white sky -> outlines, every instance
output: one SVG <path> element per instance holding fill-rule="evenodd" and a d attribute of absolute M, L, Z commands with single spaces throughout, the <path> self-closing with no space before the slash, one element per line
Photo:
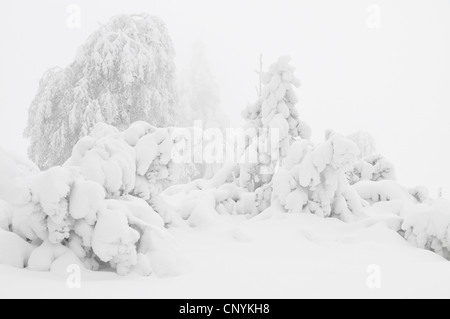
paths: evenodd
<path fill-rule="evenodd" d="M 259 54 L 264 53 L 266 66 L 281 55 L 291 55 L 303 85 L 299 92 L 301 117 L 312 126 L 315 141 L 321 140 L 325 129 L 330 128 L 346 134 L 361 129 L 371 132 L 376 139 L 378 150 L 396 164 L 399 180 L 407 186 L 427 185 L 434 195 L 441 184 L 449 197 L 450 191 L 450 0 L 305 0 L 229 0 L 225 1 L 201 0 L 116 1 L 108 0 L 39 0 L 1 0 L 0 5 L 0 146 L 25 154 L 27 145 L 22 136 L 27 117 L 27 109 L 37 89 L 39 79 L 50 66 L 67 66 L 72 61 L 77 49 L 98 26 L 116 14 L 149 12 L 165 20 L 177 51 L 177 65 L 181 70 L 189 60 L 191 44 L 200 41 L 204 43 L 211 68 L 221 88 L 221 100 L 235 126 L 240 126 L 239 114 L 247 103 L 255 99 L 256 76 L 253 71 L 257 66 Z M 67 27 L 67 9 L 71 3 L 81 7 L 82 28 L 74 30 Z M 372 29 L 367 26 L 369 4 L 377 4 L 381 11 L 381 29 Z"/>

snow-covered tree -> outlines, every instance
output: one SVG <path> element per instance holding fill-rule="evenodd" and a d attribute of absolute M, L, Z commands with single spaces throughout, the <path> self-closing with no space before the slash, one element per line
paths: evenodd
<path fill-rule="evenodd" d="M 229 118 L 227 114 L 223 109 L 221 105 L 219 87 L 213 74 L 210 68 L 203 43 L 197 42 L 192 47 L 192 55 L 188 67 L 180 73 L 179 82 L 179 103 L 184 112 L 183 123 L 186 127 L 191 127 L 201 121 L 204 130 L 209 128 L 220 129 L 224 135 L 225 130 L 228 126 Z M 197 163 L 196 165 L 200 177 L 211 178 L 218 169 L 222 166 L 218 163 L 202 163 L 204 164 Z M 202 148 L 208 148 L 207 142 L 203 141 Z"/>
<path fill-rule="evenodd" d="M 394 180 L 396 179 L 395 168 L 393 164 L 382 156 L 378 154 L 375 154 L 364 158 L 355 162 L 353 166 L 347 173 L 348 178 L 351 184 L 357 183 L 361 181 L 373 181 Z"/>
<path fill-rule="evenodd" d="M 96 123 L 104 122 L 122 129 L 139 120 L 147 121 L 159 127 L 172 126 L 177 123 L 175 75 L 174 57 L 175 53 L 170 37 L 163 21 L 157 17 L 145 15 L 116 16 L 92 34 L 78 52 L 73 63 L 64 69 L 57 68 L 49 70 L 40 82 L 39 89 L 30 107 L 28 125 L 24 135 L 30 139 L 29 157 L 42 168 L 47 168 L 56 164 L 62 164 L 70 155 L 71 149 L 80 138 L 87 135 Z"/>
<path fill-rule="evenodd" d="M 394 164 L 376 152 L 376 148 L 374 139 L 371 134 L 365 131 L 358 131 L 348 136 L 347 138 L 353 141 L 357 146 L 359 151 L 358 154 L 357 159 L 354 164 L 347 173 L 349 181 L 352 185 L 361 181 L 371 181 L 394 180 L 396 179 Z"/>
<path fill-rule="evenodd" d="M 174 183 L 182 176 L 184 166 L 173 162 L 171 157 L 173 148 L 177 143 L 168 127 L 159 129 L 145 122 L 136 122 L 124 131 L 103 123 L 97 123 L 90 135 L 84 137 L 76 144 L 68 161 L 62 166 L 56 166 L 42 172 L 35 172 L 13 179 L 9 185 L 10 191 L 6 201 L 0 201 L 0 230 L 13 232 L 34 246 L 26 261 L 29 269 L 36 271 L 50 271 L 59 265 L 78 264 L 82 267 L 93 270 L 112 268 L 122 275 L 133 271 L 143 275 L 149 275 L 153 270 L 159 275 L 173 274 L 177 272 L 176 257 L 171 249 L 171 240 L 164 227 L 164 220 L 151 205 L 153 196 Z M 160 253 L 170 258 L 175 258 L 173 263 L 156 258 Z"/>
<path fill-rule="evenodd" d="M 240 186 L 249 190 L 257 192 L 259 208 L 260 212 L 269 206 L 271 190 L 270 182 L 277 166 L 281 159 L 285 157 L 292 142 L 297 138 L 309 139 L 311 134 L 309 126 L 299 119 L 299 115 L 296 106 L 298 99 L 295 92 L 295 88 L 301 86 L 294 74 L 295 68 L 290 65 L 291 57 L 282 57 L 274 64 L 270 66 L 269 72 L 265 73 L 262 78 L 263 84 L 261 95 L 256 103 L 249 105 L 243 113 L 243 116 L 247 122 L 247 129 L 252 129 L 257 134 L 257 138 L 248 137 L 246 157 L 250 151 L 257 153 L 257 163 L 245 163 L 241 165 L 240 174 Z"/>
<path fill-rule="evenodd" d="M 103 185 L 86 179 L 77 170 L 70 167 L 54 167 L 46 171 L 17 181 L 13 186 L 15 196 L 10 198 L 11 230 L 22 238 L 35 246 L 27 262 L 29 269 L 35 271 L 53 271 L 58 264 L 68 265 L 77 264 L 84 268 L 95 270 L 107 268 L 115 269 L 118 274 L 124 275 L 134 270 L 143 275 L 148 275 L 152 272 L 149 246 L 153 236 L 164 236 L 164 221 L 145 201 L 129 195 L 113 198 L 109 198 Z"/>
<path fill-rule="evenodd" d="M 68 167 L 80 167 L 83 177 L 104 186 L 107 196 L 111 198 L 132 194 L 151 204 L 156 196 L 169 186 L 188 180 L 187 165 L 180 163 L 174 163 L 172 155 L 176 143 L 181 142 L 182 135 L 173 134 L 173 128 L 157 128 L 146 122 L 139 121 L 134 123 L 128 128 L 122 132 L 112 126 L 102 123 L 98 123 L 89 135 L 83 138 L 74 146 L 72 155 L 64 165 Z"/>
<path fill-rule="evenodd" d="M 358 153 L 355 143 L 337 134 L 329 135 L 325 142 L 314 147 L 306 140 L 299 140 L 292 144 L 282 166 L 276 173 L 273 179 L 273 201 L 277 201 L 287 211 L 293 213 L 308 212 L 323 217 L 336 217 L 346 221 L 362 213 L 362 203 L 361 199 L 354 189 L 349 185 L 345 173 L 347 168 L 353 164 Z"/>
<path fill-rule="evenodd" d="M 358 159 L 362 159 L 375 154 L 376 152 L 376 147 L 374 139 L 371 134 L 365 131 L 358 131 L 348 136 L 349 139 L 353 141 L 357 145 L 359 150 Z"/>
<path fill-rule="evenodd" d="M 424 186 L 416 186 L 418 187 L 409 188 L 408 191 L 419 203 L 424 203 L 428 201 L 429 201 L 430 198 L 428 189 Z"/>
<path fill-rule="evenodd" d="M 209 66 L 208 60 L 206 56 L 204 45 L 200 42 L 193 45 L 192 50 L 192 55 L 187 69 L 183 71 L 180 77 L 179 92 L 180 106 L 184 109 L 185 115 L 183 122 L 188 126 L 192 126 L 195 121 L 202 121 L 205 128 L 211 127 L 225 129 L 228 123 L 228 116 L 223 110 L 221 106 L 219 87 Z"/>
<path fill-rule="evenodd" d="M 450 201 L 439 198 L 428 203 L 414 204 L 405 202 L 400 213 L 403 220 L 399 233 L 404 236 L 407 241 L 413 245 L 420 248 L 430 250 L 449 260 L 450 260 Z"/>

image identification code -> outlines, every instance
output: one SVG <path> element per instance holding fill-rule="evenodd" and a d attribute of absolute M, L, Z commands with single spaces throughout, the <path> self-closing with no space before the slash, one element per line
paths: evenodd
<path fill-rule="evenodd" d="M 270 306 L 267 304 L 225 304 L 224 306 L 220 307 L 201 305 L 193 305 L 188 303 L 180 307 L 179 314 L 201 314 L 205 315 L 209 317 L 215 313 L 234 314 L 270 314 Z"/>

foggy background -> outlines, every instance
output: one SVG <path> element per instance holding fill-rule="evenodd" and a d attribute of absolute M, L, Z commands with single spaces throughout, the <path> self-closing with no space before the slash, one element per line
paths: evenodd
<path fill-rule="evenodd" d="M 63 1 L 59 0 L 2 0 L 0 6 L 0 146 L 26 155 L 27 142 L 22 137 L 26 124 L 28 108 L 37 90 L 40 79 L 48 68 L 55 66 L 65 67 L 72 62 L 77 50 L 94 30 L 117 14 L 146 13 L 158 16 L 165 21 L 177 52 L 176 64 L 180 73 L 188 67 L 194 43 L 202 43 L 212 72 L 220 89 L 221 104 L 229 116 L 233 127 L 241 125 L 240 113 L 248 103 L 255 101 L 258 79 L 254 71 L 258 66 L 260 53 L 264 54 L 265 68 L 282 55 L 291 55 L 301 82 L 299 110 L 301 118 L 313 128 L 313 141 L 322 141 L 325 129 L 330 128 L 346 134 L 365 129 L 375 137 L 378 151 L 395 164 L 399 181 L 407 186 L 426 185 L 435 197 L 439 186 L 444 186 L 444 197 L 450 196 L 450 4 L 450 0 L 396 0 L 392 1 L 334 0 L 223 1 L 203 0 L 114 1 L 108 0 Z M 81 28 L 70 29 L 66 23 L 69 16 L 68 7 L 73 4 L 79 6 L 81 14 Z M 379 25 L 371 25 L 373 14 L 379 14 Z"/>

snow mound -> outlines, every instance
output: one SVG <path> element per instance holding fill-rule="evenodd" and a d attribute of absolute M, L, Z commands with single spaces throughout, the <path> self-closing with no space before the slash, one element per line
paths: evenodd
<path fill-rule="evenodd" d="M 0 147 L 0 180 L 6 180 L 11 179 L 17 177 L 29 175 L 35 173 L 39 171 L 38 167 L 28 159 L 6 150 Z"/>
<path fill-rule="evenodd" d="M 20 156 L 4 149 L 0 147 L 0 199 L 6 199 L 9 195 L 9 188 L 11 183 L 13 183 L 16 178 L 34 174 L 38 172 L 39 170 L 36 165 L 27 159 Z"/>
<path fill-rule="evenodd" d="M 0 229 L 2 229 L 6 231 L 9 231 L 12 220 L 12 216 L 9 205 L 6 201 L 0 200 Z"/>
<path fill-rule="evenodd" d="M 402 186 L 398 182 L 386 180 L 377 182 L 373 181 L 362 181 L 352 186 L 358 193 L 362 198 L 372 203 L 383 201 L 404 200 L 413 200 L 413 196 Z"/>
<path fill-rule="evenodd" d="M 244 203 L 245 199 L 244 190 L 233 184 L 227 184 L 217 187 L 205 187 L 206 181 L 199 180 L 185 185 L 175 186 L 168 189 L 158 197 L 158 205 L 161 209 L 165 223 L 176 225 L 183 221 L 187 221 L 188 225 L 195 228 L 207 228 L 216 222 L 219 215 L 236 215 L 244 210 L 247 206 L 254 207 L 254 201 Z"/>

